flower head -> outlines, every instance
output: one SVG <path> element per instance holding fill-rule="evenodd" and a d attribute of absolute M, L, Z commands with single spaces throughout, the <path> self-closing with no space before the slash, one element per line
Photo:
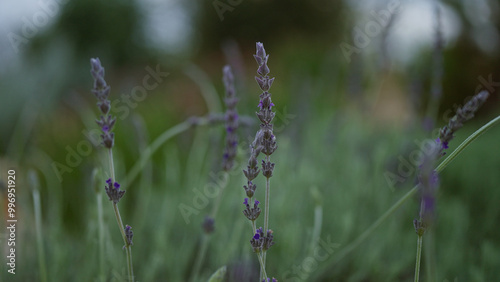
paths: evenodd
<path fill-rule="evenodd" d="M 261 203 L 259 201 L 255 200 L 254 205 L 253 207 L 250 207 L 250 205 L 248 202 L 248 198 L 245 198 L 244 202 L 243 203 L 246 207 L 245 211 L 244 209 L 243 212 L 244 214 L 249 220 L 254 221 L 258 218 L 261 212 L 261 209 L 257 206 Z"/>
<path fill-rule="evenodd" d="M 448 124 L 440 130 L 440 134 L 439 139 L 442 146 L 441 151 L 443 151 L 448 148 L 448 144 L 450 140 L 454 138 L 454 133 L 464 125 L 464 123 L 468 121 L 474 117 L 474 115 L 486 100 L 490 94 L 484 90 L 479 93 L 471 98 L 463 107 L 457 109 L 456 115 L 451 118 Z"/>
<path fill-rule="evenodd" d="M 105 190 L 108 197 L 110 201 L 113 201 L 113 203 L 117 204 L 123 196 L 125 193 L 125 191 L 124 190 L 120 190 L 120 184 L 116 182 L 112 183 L 112 180 L 110 179 L 106 180 L 107 186 L 105 186 Z"/>

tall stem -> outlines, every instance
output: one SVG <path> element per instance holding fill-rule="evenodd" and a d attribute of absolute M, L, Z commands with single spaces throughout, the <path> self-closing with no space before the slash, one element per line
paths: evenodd
<path fill-rule="evenodd" d="M 422 242 L 422 236 L 420 235 L 418 235 L 417 244 L 416 262 L 415 269 L 415 273 L 414 282 L 418 282 L 419 281 L 420 265 L 421 258 Z"/>
<path fill-rule="evenodd" d="M 99 191 L 96 195 L 97 203 L 98 224 L 99 240 L 99 254 L 100 276 L 100 281 L 105 281 L 104 260 L 104 227 L 103 218 L 102 199 L 102 195 Z"/>
<path fill-rule="evenodd" d="M 133 282 L 134 280 L 133 270 L 132 259 L 131 245 L 128 242 L 126 236 L 124 227 L 119 210 L 118 206 L 117 204 L 113 202 L 113 207 L 115 214 L 116 219 L 125 245 L 126 254 L 127 260 L 128 276 L 128 280 Z M 115 182 L 115 177 L 112 148 L 108 150 L 110 169 L 110 173 L 112 182 Z"/>
<path fill-rule="evenodd" d="M 43 244 L 42 225 L 41 210 L 41 206 L 40 195 L 38 189 L 34 189 L 33 192 L 34 209 L 35 217 L 36 234 L 37 248 L 38 259 L 40 275 L 40 281 L 44 282 L 48 281 L 47 278 L 47 273 L 45 259 L 45 253 Z"/>

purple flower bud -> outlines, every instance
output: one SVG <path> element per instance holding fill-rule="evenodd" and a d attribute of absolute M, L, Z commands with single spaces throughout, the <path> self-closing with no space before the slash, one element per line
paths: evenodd
<path fill-rule="evenodd" d="M 256 61 L 259 66 L 263 64 L 264 63 L 263 58 L 260 57 L 256 55 L 253 55 Z"/>
<path fill-rule="evenodd" d="M 269 75 L 270 69 L 268 67 L 266 63 L 265 63 L 260 66 L 259 67 L 257 71 L 259 75 L 266 76 L 268 73 Z"/>
<path fill-rule="evenodd" d="M 274 77 L 268 80 L 268 89 L 270 89 L 273 83 L 275 78 Z"/>
<path fill-rule="evenodd" d="M 244 205 L 248 205 L 248 198 L 245 198 L 243 203 Z"/>
<path fill-rule="evenodd" d="M 263 44 L 264 43 L 258 42 L 256 44 L 256 50 L 257 48 L 256 54 L 257 56 L 262 58 L 266 57 L 266 54 Z"/>
<path fill-rule="evenodd" d="M 116 182 L 113 183 L 113 185 L 112 185 L 112 181 L 113 180 L 109 179 L 105 182 L 108 184 L 105 188 L 106 193 L 110 201 L 113 201 L 113 203 L 117 204 L 123 196 L 125 193 L 125 191 L 118 189 L 120 188 L 120 184 Z"/>

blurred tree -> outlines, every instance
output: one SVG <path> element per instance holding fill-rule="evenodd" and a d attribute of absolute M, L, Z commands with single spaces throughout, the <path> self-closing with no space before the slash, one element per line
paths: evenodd
<path fill-rule="evenodd" d="M 135 0 L 109 0 L 105 1 L 95 0 L 74 0 L 61 7 L 60 15 L 49 29 L 35 38 L 29 51 L 31 55 L 37 56 L 44 53 L 46 48 L 50 48 L 51 44 L 61 39 L 68 43 L 74 54 L 77 58 L 85 58 L 85 60 L 97 54 L 108 57 L 108 64 L 122 65 L 143 59 L 147 55 L 144 46 L 144 39 L 142 27 L 143 17 Z"/>
<path fill-rule="evenodd" d="M 220 49 L 220 43 L 226 39 L 231 38 L 242 43 L 252 43 L 250 47 L 258 40 L 269 44 L 286 39 L 299 40 L 310 39 L 311 43 L 318 42 L 319 37 L 322 44 L 334 42 L 340 37 L 342 19 L 343 1 L 333 1 L 317 0 L 313 1 L 287 0 L 264 1 L 258 0 L 213 0 L 200 2 L 196 15 L 196 26 L 199 50 L 207 51 Z"/>

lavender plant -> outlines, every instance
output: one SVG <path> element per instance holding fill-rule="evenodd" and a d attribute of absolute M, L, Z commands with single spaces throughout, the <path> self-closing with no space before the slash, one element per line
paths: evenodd
<path fill-rule="evenodd" d="M 256 114 L 261 122 L 260 127 L 250 148 L 250 157 L 248 163 L 247 170 L 243 171 L 247 180 L 247 185 L 244 186 L 247 198 L 243 202 L 246 208 L 243 212 L 246 217 L 251 221 L 253 233 L 253 237 L 250 241 L 253 250 L 257 255 L 259 260 L 261 273 L 261 278 L 264 282 L 268 280 L 265 266 L 267 250 L 274 244 L 273 239 L 273 231 L 269 229 L 269 214 L 270 178 L 272 177 L 275 164 L 270 161 L 270 156 L 274 153 L 277 148 L 276 139 L 273 133 L 273 126 L 272 122 L 275 114 L 272 110 L 273 104 L 271 98 L 271 94 L 269 91 L 275 78 L 269 78 L 269 70 L 267 63 L 269 56 L 266 52 L 262 43 L 258 42 L 256 46 L 257 51 L 254 57 L 259 66 L 257 72 L 260 76 L 255 78 L 260 88 L 263 92 L 260 96 L 260 101 L 258 105 L 260 109 Z M 264 215 L 264 228 L 256 228 L 256 221 L 262 210 L 257 206 L 261 203 L 255 199 L 251 208 L 252 200 L 255 194 L 256 186 L 252 181 L 257 177 L 260 171 L 257 165 L 257 159 L 261 151 L 265 156 L 261 163 L 262 169 L 262 173 L 266 180 L 266 185 Z"/>
<path fill-rule="evenodd" d="M 439 181 L 438 174 L 434 168 L 437 159 L 445 154 L 445 150 L 449 148 L 448 144 L 454 138 L 454 133 L 464 125 L 464 123 L 473 118 L 475 113 L 486 100 L 490 94 L 486 91 L 483 91 L 472 97 L 462 108 L 458 108 L 455 116 L 451 118 L 448 124 L 440 130 L 440 134 L 435 143 L 431 143 L 424 159 L 419 169 L 420 201 L 420 209 L 419 218 L 413 221 L 414 227 L 418 237 L 417 242 L 417 248 L 415 272 L 414 281 L 419 281 L 420 264 L 423 239 L 424 234 L 431 224 L 433 220 L 436 200 L 436 191 L 439 185 Z"/>
<path fill-rule="evenodd" d="M 124 190 L 120 190 L 120 184 L 116 181 L 114 169 L 112 149 L 114 145 L 114 134 L 112 130 L 116 120 L 110 113 L 111 104 L 108 98 L 110 90 L 110 86 L 106 82 L 104 78 L 105 72 L 98 57 L 90 60 L 91 64 L 91 73 L 94 79 L 94 85 L 92 92 L 98 100 L 97 105 L 101 113 L 100 119 L 96 120 L 97 124 L 101 127 L 102 132 L 101 136 L 102 140 L 102 144 L 108 151 L 110 177 L 106 182 L 105 190 L 108 197 L 112 204 L 117 222 L 125 244 L 123 248 L 126 250 L 128 277 L 129 281 L 134 281 L 131 246 L 134 244 L 132 243 L 133 233 L 132 229 L 128 224 L 124 227 L 119 210 L 118 205 L 120 199 L 124 196 L 125 192 Z"/>
<path fill-rule="evenodd" d="M 236 96 L 234 84 L 234 76 L 230 66 L 226 65 L 223 69 L 223 81 L 225 88 L 225 100 L 226 111 L 222 119 L 225 124 L 226 134 L 225 141 L 225 145 L 222 162 L 222 168 L 224 172 L 224 178 L 227 178 L 228 172 L 232 170 L 234 166 L 234 161 L 237 151 L 238 139 L 237 130 L 239 126 L 239 118 L 236 106 L 238 102 L 238 98 Z M 209 240 L 209 235 L 215 230 L 215 218 L 222 199 L 223 191 L 227 185 L 221 185 L 216 201 L 213 206 L 211 214 L 206 216 L 202 224 L 202 228 L 204 232 L 202 244 L 199 250 L 192 274 L 192 282 L 196 279 L 202 263 L 204 259 Z M 213 116 L 212 119 L 217 119 L 217 116 Z"/>
<path fill-rule="evenodd" d="M 464 123 L 473 118 L 480 106 L 485 102 L 489 95 L 488 91 L 482 91 L 476 95 L 461 108 L 457 109 L 456 115 L 452 118 L 446 126 L 441 129 L 439 137 L 431 147 L 438 149 L 430 149 L 429 152 L 434 152 L 436 155 L 429 154 L 427 163 L 432 163 L 433 157 L 436 162 L 441 157 L 445 155 L 445 150 L 448 149 L 448 143 L 454 137 L 454 133 L 463 126 Z M 327 272 L 330 267 L 343 259 L 371 236 L 374 231 L 403 205 L 407 201 L 413 197 L 418 192 L 422 191 L 420 182 L 404 195 L 366 229 L 350 243 L 338 252 L 314 272 L 312 279 L 318 279 Z M 479 137 L 500 122 L 500 116 L 497 116 L 472 134 L 465 140 L 434 169 L 434 173 L 429 173 L 429 165 L 420 167 L 419 175 L 427 175 L 428 180 L 434 179 L 435 183 L 427 182 L 428 188 L 435 188 L 425 190 L 432 192 L 436 190 L 438 179 L 429 176 L 435 177 L 440 173 L 462 152 Z M 432 221 L 432 213 L 428 211 L 433 211 L 435 207 L 435 193 L 420 193 L 420 202 L 422 207 L 423 194 L 432 198 L 423 201 L 427 209 L 418 213 L 423 215 L 422 219 L 416 220 L 417 225 L 416 233 L 421 232 L 425 230 L 419 229 L 425 226 L 421 222 L 427 222 L 426 229 Z M 420 177 L 419 181 L 426 178 Z M 420 259 L 419 254 L 416 259 Z"/>

